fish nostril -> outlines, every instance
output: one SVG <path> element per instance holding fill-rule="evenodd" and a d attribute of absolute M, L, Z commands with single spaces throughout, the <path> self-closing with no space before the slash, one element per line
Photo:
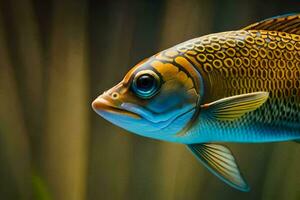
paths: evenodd
<path fill-rule="evenodd" d="M 119 98 L 119 94 L 117 92 L 113 92 L 111 95 L 112 99 L 116 100 L 117 99 Z"/>

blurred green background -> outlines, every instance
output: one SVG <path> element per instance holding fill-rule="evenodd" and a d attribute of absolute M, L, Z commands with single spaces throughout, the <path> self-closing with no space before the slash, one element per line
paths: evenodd
<path fill-rule="evenodd" d="M 90 104 L 95 97 L 121 80 L 124 74 L 136 63 L 146 57 L 183 41 L 209 33 L 237 29 L 259 20 L 276 15 L 300 11 L 300 1 L 251 0 L 247 1 L 237 0 L 220 1 L 216 0 L 139 0 L 135 1 L 73 0 L 0 0 L 0 199 L 9 200 L 27 199 L 50 200 L 102 200 L 135 199 L 140 200 L 223 199 L 285 199 L 289 200 L 300 199 L 300 146 L 295 143 L 257 144 L 228 144 L 235 154 L 241 169 L 252 188 L 249 193 L 243 193 L 229 187 L 208 172 L 186 149 L 183 145 L 160 142 L 131 134 L 103 120 L 92 111 Z"/>

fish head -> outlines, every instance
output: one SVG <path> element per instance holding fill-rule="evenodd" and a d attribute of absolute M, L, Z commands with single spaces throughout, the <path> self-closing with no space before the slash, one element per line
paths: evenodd
<path fill-rule="evenodd" d="M 93 101 L 92 106 L 96 113 L 112 123 L 131 132 L 141 135 L 158 139 L 164 139 L 179 132 L 186 127 L 196 111 L 197 103 L 199 96 L 193 85 L 193 82 L 190 77 L 179 70 L 174 70 L 172 65 L 166 65 L 163 63 L 149 59 L 137 65 L 129 71 L 121 82 L 102 94 Z"/>

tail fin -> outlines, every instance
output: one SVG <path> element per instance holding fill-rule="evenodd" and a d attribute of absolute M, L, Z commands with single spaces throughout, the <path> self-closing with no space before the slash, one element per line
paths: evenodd
<path fill-rule="evenodd" d="M 292 34 L 296 34 L 300 35 L 300 13 L 295 13 L 291 14 L 278 16 L 263 20 L 264 21 L 257 22 L 248 26 L 244 28 L 242 29 L 244 30 L 266 30 L 273 31 L 284 32 Z"/>

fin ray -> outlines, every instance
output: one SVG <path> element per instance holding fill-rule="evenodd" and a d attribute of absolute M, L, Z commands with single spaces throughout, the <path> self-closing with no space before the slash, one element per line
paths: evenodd
<path fill-rule="evenodd" d="M 233 96 L 232 97 L 228 97 L 215 101 L 211 103 L 202 105 L 202 109 L 204 109 L 205 113 L 209 118 L 224 121 L 231 121 L 236 119 L 242 116 L 248 112 L 252 111 L 256 109 L 262 105 L 268 98 L 268 92 L 253 92 L 255 93 L 251 93 Z"/>
<path fill-rule="evenodd" d="M 208 143 L 204 144 L 191 144 L 187 146 L 198 159 L 200 162 L 204 164 L 207 169 L 223 181 L 233 187 L 242 191 L 249 191 L 249 187 L 248 185 L 242 176 L 236 163 L 234 157 L 231 152 L 227 147 L 217 144 L 211 144 Z M 225 156 L 220 156 L 220 152 L 224 154 Z"/>
<path fill-rule="evenodd" d="M 231 162 L 225 159 L 223 158 L 225 157 L 221 158 L 218 156 L 211 154 L 209 154 L 212 158 L 221 160 L 222 162 L 223 160 L 224 165 L 228 166 L 229 167 L 235 167 L 234 163 Z M 227 168 L 225 169 L 230 169 L 228 168 Z"/>

